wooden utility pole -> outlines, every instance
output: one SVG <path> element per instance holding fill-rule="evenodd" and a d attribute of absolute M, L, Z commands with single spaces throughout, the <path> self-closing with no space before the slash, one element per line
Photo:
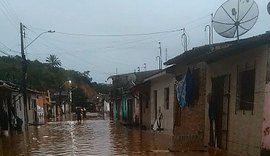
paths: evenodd
<path fill-rule="evenodd" d="M 27 84 L 26 86 L 27 78 L 27 63 L 24 50 L 24 26 L 21 22 L 20 25 L 20 29 L 21 43 L 21 47 L 22 63 L 22 78 L 21 87 L 21 91 L 23 95 L 24 111 L 25 125 L 28 125 L 28 119 L 27 102 Z"/>

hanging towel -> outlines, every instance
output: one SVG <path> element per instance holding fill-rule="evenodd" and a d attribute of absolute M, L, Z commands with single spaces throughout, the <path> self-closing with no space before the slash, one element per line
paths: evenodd
<path fill-rule="evenodd" d="M 186 74 L 182 80 L 176 82 L 176 90 L 178 103 L 181 108 L 188 106 L 192 102 L 193 88 L 193 82 L 192 84 L 193 79 L 192 74 L 189 68 Z"/>
<path fill-rule="evenodd" d="M 178 103 L 181 108 L 185 107 L 187 105 L 186 100 L 186 74 L 183 79 L 179 81 L 176 82 L 176 90 Z"/>

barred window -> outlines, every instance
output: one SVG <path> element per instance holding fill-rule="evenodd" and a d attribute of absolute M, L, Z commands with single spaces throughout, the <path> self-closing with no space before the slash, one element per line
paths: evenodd
<path fill-rule="evenodd" d="M 237 106 L 238 110 L 253 110 L 254 100 L 255 81 L 255 68 L 251 69 L 245 70 L 244 71 L 238 72 L 237 92 Z"/>

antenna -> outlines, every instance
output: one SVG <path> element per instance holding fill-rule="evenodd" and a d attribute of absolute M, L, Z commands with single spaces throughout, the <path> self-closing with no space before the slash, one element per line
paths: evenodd
<path fill-rule="evenodd" d="M 210 25 L 206 25 L 205 27 L 205 31 L 206 33 L 208 27 L 208 34 L 209 40 L 208 38 L 209 44 L 210 46 L 211 44 L 211 26 Z"/>
<path fill-rule="evenodd" d="M 155 57 L 157 58 L 155 59 L 159 61 L 159 68 L 161 71 L 162 67 L 162 53 L 161 42 L 159 42 L 159 56 Z"/>
<path fill-rule="evenodd" d="M 167 63 L 168 60 L 168 56 L 167 47 L 165 50 L 165 59 Z"/>
<path fill-rule="evenodd" d="M 267 10 L 270 16 L 270 1 L 267 6 Z"/>
<path fill-rule="evenodd" d="M 214 17 L 212 12 L 211 14 L 211 36 L 212 34 L 211 39 L 212 39 L 211 42 L 213 45 L 214 41 L 214 35 L 213 28 L 214 30 L 213 21 Z"/>
<path fill-rule="evenodd" d="M 136 75 L 134 74 L 129 74 L 128 77 L 128 82 L 132 85 L 137 85 L 135 83 L 136 79 Z"/>
<path fill-rule="evenodd" d="M 213 44 L 213 14 L 211 14 L 211 25 L 206 25 L 205 27 L 205 31 L 206 33 L 208 27 L 208 31 L 209 35 L 208 33 L 209 40 L 208 38 L 209 44 L 209 45 Z"/>
<path fill-rule="evenodd" d="M 144 71 L 146 71 L 146 63 L 144 63 Z"/>
<path fill-rule="evenodd" d="M 184 50 L 185 51 L 187 51 L 188 41 L 188 37 L 186 33 L 185 28 L 182 28 L 181 30 L 182 32 L 181 39 Z"/>
<path fill-rule="evenodd" d="M 213 23 L 214 28 L 217 33 L 222 36 L 226 38 L 237 38 L 238 41 L 240 36 L 248 32 L 255 24 L 258 18 L 259 14 L 259 9 L 257 3 L 253 0 L 228 0 L 219 7 L 214 16 Z"/>

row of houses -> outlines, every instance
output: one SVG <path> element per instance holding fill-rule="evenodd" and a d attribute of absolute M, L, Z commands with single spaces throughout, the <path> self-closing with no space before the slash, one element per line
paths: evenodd
<path fill-rule="evenodd" d="M 116 75 L 111 76 L 113 83 L 113 88 L 111 92 L 111 109 L 114 119 L 128 125 L 137 125 L 148 130 L 158 130 L 163 133 L 180 136 L 182 142 L 192 137 L 193 144 L 204 146 L 211 146 L 226 150 L 230 153 L 238 155 L 249 155 L 256 156 L 269 154 L 270 144 L 270 46 L 270 33 L 268 33 L 245 39 L 197 47 L 187 51 L 171 59 L 164 63 L 168 67 L 166 69 Z"/>
<path fill-rule="evenodd" d="M 5 81 L 0 81 L 0 113 L 1 117 L 0 122 L 1 130 L 4 131 L 8 131 L 12 129 L 22 129 L 25 124 L 31 123 L 32 124 L 38 122 L 38 118 L 37 107 L 40 107 L 37 103 L 38 96 L 40 93 L 36 91 L 29 89 L 27 89 L 27 103 L 28 104 L 24 105 L 23 100 L 23 96 L 18 87 L 18 86 L 12 83 Z"/>
<path fill-rule="evenodd" d="M 10 82 L 0 80 L 0 131 L 8 132 L 11 130 L 15 129 L 19 130 L 23 130 L 25 126 L 32 125 L 36 125 L 43 124 L 47 119 L 51 117 L 55 117 L 62 113 L 66 113 L 70 112 L 70 96 L 69 92 L 63 91 L 61 93 L 61 99 L 59 94 L 58 92 L 53 94 L 48 91 L 46 92 L 41 92 L 27 88 L 27 102 L 25 106 L 23 99 L 23 95 L 18 85 L 14 84 Z M 61 101 L 61 106 L 59 103 L 59 98 Z"/>

